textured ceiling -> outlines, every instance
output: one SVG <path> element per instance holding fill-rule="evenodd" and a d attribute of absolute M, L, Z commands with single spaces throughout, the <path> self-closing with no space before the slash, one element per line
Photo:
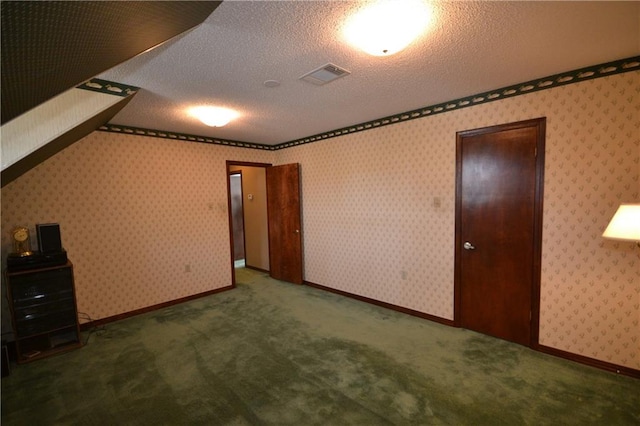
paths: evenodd
<path fill-rule="evenodd" d="M 199 24 L 217 7 L 220 2 L 163 1 L 2 1 L 0 5 L 1 17 L 1 40 L 2 124 L 103 71 L 167 40 Z"/>
<path fill-rule="evenodd" d="M 225 1 L 197 28 L 99 75 L 100 78 L 140 87 L 140 93 L 110 121 L 115 124 L 272 145 L 563 72 L 638 55 L 640 51 L 640 2 L 486 2 L 456 1 L 434 2 L 435 22 L 422 38 L 401 53 L 387 57 L 372 57 L 353 49 L 342 40 L 340 29 L 347 17 L 363 6 L 364 2 L 318 1 Z M 233 108 L 241 112 L 241 117 L 223 128 L 209 128 L 186 114 L 186 108 L 198 104 L 209 104 Z M 298 80 L 301 75 L 329 62 L 349 70 L 352 74 L 323 86 L 317 86 Z M 273 88 L 263 86 L 265 80 L 279 80 L 280 86 Z"/>

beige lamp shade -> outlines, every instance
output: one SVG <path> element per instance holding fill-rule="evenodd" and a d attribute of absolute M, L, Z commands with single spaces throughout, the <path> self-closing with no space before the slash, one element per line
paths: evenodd
<path fill-rule="evenodd" d="M 633 241 L 640 242 L 640 203 L 636 204 L 621 204 L 604 232 L 602 236 L 609 239 L 627 241 Z"/>

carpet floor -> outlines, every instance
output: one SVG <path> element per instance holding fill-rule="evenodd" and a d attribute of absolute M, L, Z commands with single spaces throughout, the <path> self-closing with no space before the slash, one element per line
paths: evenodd
<path fill-rule="evenodd" d="M 2 425 L 14 425 L 587 425 L 640 425 L 640 380 L 591 368 L 467 330 L 453 328 L 305 286 L 282 283 L 254 270 L 238 269 L 236 289 L 108 324 L 104 329 L 91 334 L 87 345 L 78 350 L 16 367 L 2 381 Z"/>

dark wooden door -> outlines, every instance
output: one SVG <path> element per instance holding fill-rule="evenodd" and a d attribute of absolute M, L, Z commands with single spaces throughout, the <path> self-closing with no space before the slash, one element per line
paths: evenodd
<path fill-rule="evenodd" d="M 456 286 L 456 322 L 462 327 L 525 345 L 533 345 L 537 340 L 537 327 L 539 319 L 539 293 L 542 183 L 545 123 L 544 118 L 517 123 L 458 133 L 457 138 Z"/>
<path fill-rule="evenodd" d="M 268 167 L 266 170 L 268 218 L 269 234 L 270 274 L 273 278 L 299 284 L 303 283 L 303 259 L 300 196 L 300 185 L 299 164 L 288 164 L 279 166 Z"/>

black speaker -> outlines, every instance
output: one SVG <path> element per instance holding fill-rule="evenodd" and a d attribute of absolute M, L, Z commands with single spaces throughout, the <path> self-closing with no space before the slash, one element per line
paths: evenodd
<path fill-rule="evenodd" d="M 49 253 L 62 251 L 62 248 L 59 223 L 50 223 L 48 224 L 36 224 L 36 230 L 39 249 L 41 253 Z"/>

